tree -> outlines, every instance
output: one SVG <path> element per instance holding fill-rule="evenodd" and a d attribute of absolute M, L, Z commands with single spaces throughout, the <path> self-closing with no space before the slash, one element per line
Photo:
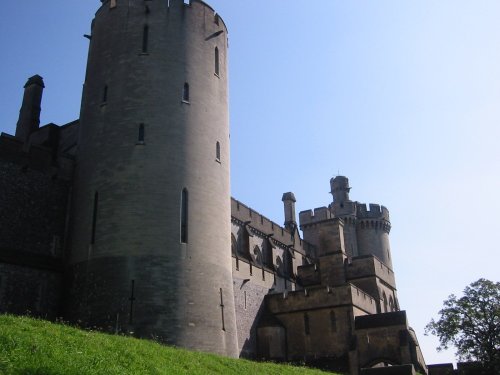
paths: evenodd
<path fill-rule="evenodd" d="M 461 361 L 479 361 L 483 366 L 486 374 L 500 374 L 500 282 L 494 282 L 484 279 L 479 279 L 466 287 L 463 293 L 463 297 L 459 298 L 452 294 L 445 300 L 443 309 L 439 312 L 440 318 L 436 322 L 433 318 L 425 329 L 426 334 L 430 333 L 439 337 L 440 345 L 437 350 L 447 349 L 451 343 L 457 350 L 456 354 Z"/>

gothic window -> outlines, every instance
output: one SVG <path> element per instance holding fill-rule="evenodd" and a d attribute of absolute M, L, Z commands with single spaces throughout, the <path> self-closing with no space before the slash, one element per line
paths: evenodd
<path fill-rule="evenodd" d="M 182 191 L 181 198 L 180 227 L 180 238 L 182 243 L 187 243 L 188 241 L 188 192 L 186 188 L 185 187 Z"/>
<path fill-rule="evenodd" d="M 293 276 L 293 261 L 292 256 L 289 250 L 285 250 L 283 255 L 284 269 L 284 275 L 289 278 L 292 278 Z"/>
<path fill-rule="evenodd" d="M 389 307 L 391 312 L 394 311 L 395 311 L 395 307 L 393 298 L 391 295 L 389 298 Z"/>
<path fill-rule="evenodd" d="M 149 34 L 149 27 L 148 25 L 144 25 L 143 32 L 142 49 L 142 53 L 148 53 Z"/>
<path fill-rule="evenodd" d="M 242 226 L 240 229 L 238 248 L 238 253 L 242 259 L 243 258 L 249 260 L 251 259 L 250 254 L 250 239 L 249 230 L 246 226 Z"/>
<path fill-rule="evenodd" d="M 278 255 L 276 258 L 276 269 L 278 276 L 284 276 L 284 268 L 283 263 L 280 257 Z"/>
<path fill-rule="evenodd" d="M 265 266 L 271 269 L 273 268 L 273 247 L 271 243 L 271 239 L 270 238 L 264 243 L 263 252 L 263 262 Z"/>
<path fill-rule="evenodd" d="M 253 250 L 253 256 L 252 256 L 254 261 L 258 266 L 262 266 L 262 254 L 260 249 L 259 246 L 256 245 Z"/>
<path fill-rule="evenodd" d="M 214 55 L 215 61 L 215 73 L 218 77 L 220 70 L 219 55 L 219 51 L 218 47 L 215 47 L 215 57 Z"/>
<path fill-rule="evenodd" d="M 189 102 L 190 95 L 189 84 L 187 82 L 184 84 L 183 91 L 183 101 L 185 102 Z"/>
<path fill-rule="evenodd" d="M 237 242 L 235 237 L 232 233 L 231 235 L 231 248 L 232 254 L 236 256 L 237 254 Z"/>

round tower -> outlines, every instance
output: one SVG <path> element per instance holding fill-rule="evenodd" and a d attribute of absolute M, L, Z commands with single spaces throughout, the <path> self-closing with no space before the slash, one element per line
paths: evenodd
<path fill-rule="evenodd" d="M 71 277 L 68 318 L 113 331 L 132 332 L 139 337 L 154 337 L 169 344 L 236 357 L 238 353 L 232 280 L 230 229 L 230 174 L 227 58 L 227 29 L 221 18 L 205 2 L 193 0 L 187 5 L 184 1 L 103 0 L 92 24 L 87 70 L 82 99 L 77 163 L 73 197 L 72 226 L 69 249 L 68 272 Z"/>
<path fill-rule="evenodd" d="M 392 270 L 392 263 L 390 245 L 389 235 L 391 227 L 389 212 L 386 207 L 375 204 L 369 204 L 369 211 L 364 204 L 358 204 L 357 211 L 357 242 L 359 255 L 374 255 Z"/>

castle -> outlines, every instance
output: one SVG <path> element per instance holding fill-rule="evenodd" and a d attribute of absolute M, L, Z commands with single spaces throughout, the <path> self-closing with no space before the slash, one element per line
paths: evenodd
<path fill-rule="evenodd" d="M 369 374 L 392 370 L 401 373 L 428 372 L 417 339 L 398 303 L 389 242 L 390 223 L 388 210 L 382 206 L 351 201 L 348 178 L 339 175 L 330 181 L 333 202 L 326 207 L 300 213 L 297 223 L 294 193 L 283 194 L 285 225 L 280 226 L 230 196 L 230 164 L 227 65 L 228 42 L 225 22 L 210 6 L 199 0 L 103 0 L 92 22 L 88 60 L 79 120 L 60 126 L 51 123 L 40 127 L 40 114 L 44 80 L 37 75 L 27 81 L 15 135 L 0 134 L 0 234 L 0 312 L 20 314 L 29 313 L 49 319 L 60 318 L 86 326 L 148 338 L 154 337 L 164 343 L 233 357 L 304 362 L 322 368 Z"/>

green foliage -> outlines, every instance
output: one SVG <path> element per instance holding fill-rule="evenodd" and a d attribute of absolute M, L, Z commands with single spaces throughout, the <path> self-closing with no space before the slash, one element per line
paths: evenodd
<path fill-rule="evenodd" d="M 70 375 L 111 374 L 123 375 L 130 374 L 136 375 L 185 374 L 236 374 L 240 375 L 275 374 L 298 374 L 313 375 L 326 374 L 321 371 L 290 366 L 231 359 L 214 355 L 195 352 L 164 346 L 154 342 L 126 337 L 79 330 L 68 326 L 25 317 L 16 317 L 0 314 L 0 374 L 11 375 Z"/>
<path fill-rule="evenodd" d="M 465 288 L 463 297 L 459 298 L 452 294 L 444 302 L 444 308 L 439 312 L 440 318 L 436 322 L 433 318 L 426 328 L 426 334 L 431 333 L 439 337 L 440 343 L 439 350 L 448 348 L 450 344 L 456 347 L 459 359 L 463 361 L 478 361 L 484 364 L 490 374 L 500 374 L 500 283 L 484 279 L 480 279 Z"/>

